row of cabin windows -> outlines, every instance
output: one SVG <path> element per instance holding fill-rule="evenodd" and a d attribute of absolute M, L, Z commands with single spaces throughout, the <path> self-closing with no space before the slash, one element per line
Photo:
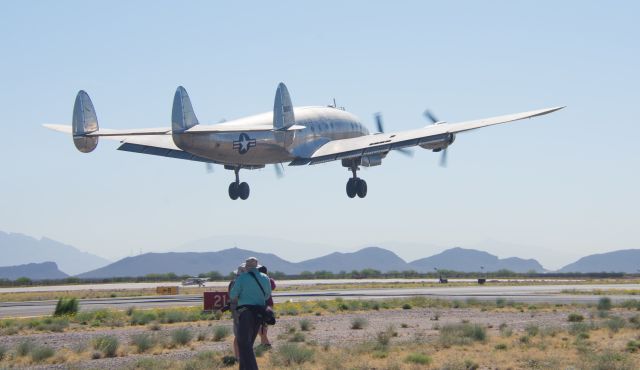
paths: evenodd
<path fill-rule="evenodd" d="M 317 131 L 320 132 L 325 130 L 329 130 L 330 127 L 332 131 L 335 127 L 336 126 L 340 126 L 344 127 L 344 125 L 335 125 L 334 127 L 334 123 L 323 123 L 318 125 L 317 124 L 318 129 Z M 356 124 L 352 123 L 348 123 L 348 126 L 350 126 L 351 130 L 355 131 L 357 127 Z M 311 125 L 311 131 L 315 133 L 316 132 L 316 125 Z M 363 132 L 360 128 L 359 132 Z"/>

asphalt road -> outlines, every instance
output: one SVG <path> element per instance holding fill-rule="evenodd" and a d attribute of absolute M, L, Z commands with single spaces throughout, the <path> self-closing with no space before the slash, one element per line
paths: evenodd
<path fill-rule="evenodd" d="M 552 303 L 595 303 L 603 296 L 599 295 L 573 295 L 561 293 L 565 290 L 569 289 L 584 290 L 607 289 L 640 289 L 640 284 L 609 284 L 577 285 L 565 284 L 563 285 L 510 286 L 490 286 L 440 287 L 393 289 L 359 289 L 292 292 L 274 292 L 274 301 L 279 302 L 291 300 L 295 301 L 342 298 L 347 299 L 378 299 L 398 297 L 423 296 L 427 297 L 452 300 L 465 300 L 471 298 L 481 300 L 494 300 L 498 298 L 520 302 L 531 303 L 547 302 Z M 87 310 L 105 308 L 125 309 L 132 306 L 143 309 L 148 308 L 198 306 L 202 306 L 202 295 L 175 295 L 173 296 L 161 296 L 85 299 L 80 300 L 80 309 Z M 56 303 L 55 299 L 45 301 L 11 302 L 0 302 L 0 317 L 22 317 L 48 315 L 52 313 Z M 637 295 L 614 295 L 610 297 L 614 302 L 632 299 L 640 299 Z"/>
<path fill-rule="evenodd" d="M 97 290 L 101 291 L 110 290 L 130 290 L 153 289 L 159 286 L 175 286 L 181 284 L 174 281 L 170 282 L 158 282 L 124 283 L 86 284 L 64 285 L 40 286 L 16 287 L 4 287 L 0 288 L 0 293 L 31 292 L 57 292 L 87 290 Z M 279 280 L 277 285 L 281 287 L 294 286 L 302 286 L 326 284 L 337 284 L 392 283 L 438 283 L 438 279 L 412 279 L 399 278 L 395 279 L 313 279 Z M 583 280 L 534 279 L 491 279 L 501 283 L 531 281 L 534 282 L 540 282 L 567 283 L 578 282 Z M 206 288 L 226 288 L 228 285 L 228 281 L 213 281 L 204 283 Z M 475 283 L 477 279 L 449 279 L 449 282 L 471 282 Z"/>

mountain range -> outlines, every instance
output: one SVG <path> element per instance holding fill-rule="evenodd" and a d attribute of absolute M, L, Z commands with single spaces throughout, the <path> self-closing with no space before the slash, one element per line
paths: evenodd
<path fill-rule="evenodd" d="M 53 262 L 44 262 L 42 263 L 32 263 L 15 266 L 0 267 L 0 279 L 15 280 L 19 278 L 26 277 L 30 278 L 31 280 L 54 279 L 62 279 L 68 277 L 68 275 L 58 269 L 58 266 Z"/>
<path fill-rule="evenodd" d="M 193 275 L 215 271 L 225 276 L 249 256 L 255 256 L 272 271 L 278 271 L 290 274 L 299 274 L 305 271 L 330 271 L 335 273 L 369 268 L 384 272 L 413 270 L 420 272 L 430 272 L 437 268 L 464 272 L 508 270 L 520 273 L 534 271 L 540 273 L 547 271 L 536 259 L 525 259 L 514 257 L 502 259 L 484 251 L 455 247 L 431 256 L 407 262 L 391 251 L 378 247 L 368 247 L 349 253 L 335 252 L 319 257 L 296 262 L 290 262 L 274 254 L 238 248 L 231 248 L 218 251 L 205 251 L 217 247 L 205 240 L 185 248 L 204 251 L 148 253 L 122 259 L 112 263 L 102 258 L 47 238 L 36 239 L 20 234 L 9 234 L 0 232 L 0 251 L 3 257 L 0 265 L 20 265 L 0 268 L 0 278 L 28 277 L 34 279 L 57 279 L 72 275 L 82 278 L 134 277 L 157 273 L 174 273 L 180 275 Z M 636 273 L 640 265 L 640 249 L 631 249 L 587 256 L 562 268 L 557 272 L 619 272 Z M 37 264 L 33 262 L 51 262 Z"/>
<path fill-rule="evenodd" d="M 501 269 L 507 269 L 517 272 L 527 272 L 533 270 L 537 272 L 545 272 L 544 268 L 535 260 L 525 260 L 517 258 L 502 259 L 485 252 L 460 248 L 453 248 L 434 256 L 408 263 L 392 252 L 378 247 L 368 247 L 352 253 L 335 252 L 324 256 L 295 263 L 287 261 L 275 255 L 236 248 L 232 248 L 214 252 L 186 252 L 148 253 L 133 257 L 128 257 L 101 268 L 78 275 L 81 278 L 95 278 L 143 276 L 148 274 L 172 272 L 179 275 L 194 275 L 205 272 L 216 271 L 224 275 L 228 274 L 249 256 L 254 256 L 272 271 L 279 271 L 288 274 L 298 274 L 305 271 L 330 271 L 336 273 L 343 271 L 361 270 L 367 268 L 375 269 L 384 272 L 413 270 L 421 272 L 433 271 L 433 267 L 461 271 L 479 271 L 482 265 L 485 271 L 493 271 Z"/>
<path fill-rule="evenodd" d="M 44 237 L 39 239 L 17 233 L 7 233 L 0 231 L 0 254 L 2 257 L 0 261 L 0 265 L 7 266 L 44 262 L 55 262 L 59 268 L 67 274 L 74 275 L 101 267 L 112 262 L 101 257 L 85 252 L 83 252 L 74 247 Z"/>
<path fill-rule="evenodd" d="M 578 260 L 558 270 L 558 272 L 618 272 L 637 273 L 640 269 L 640 250 L 636 249 L 625 249 L 606 253 L 589 255 Z"/>

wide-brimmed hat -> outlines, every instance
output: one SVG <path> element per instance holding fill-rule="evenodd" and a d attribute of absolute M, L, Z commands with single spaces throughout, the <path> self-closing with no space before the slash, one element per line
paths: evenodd
<path fill-rule="evenodd" d="M 254 257 L 250 257 L 246 259 L 245 263 L 246 269 L 258 268 L 259 267 L 258 263 L 258 259 Z"/>

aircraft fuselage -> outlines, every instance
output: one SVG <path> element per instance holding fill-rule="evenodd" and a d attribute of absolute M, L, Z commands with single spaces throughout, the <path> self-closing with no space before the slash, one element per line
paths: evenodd
<path fill-rule="evenodd" d="M 356 116 L 341 109 L 332 107 L 296 107 L 294 111 L 297 126 L 304 126 L 304 128 L 284 131 L 264 130 L 255 131 L 250 128 L 262 125 L 271 125 L 273 121 L 273 112 L 263 113 L 216 125 L 221 128 L 247 126 L 247 131 L 238 130 L 233 132 L 216 132 L 192 134 L 187 133 L 173 136 L 177 145 L 184 150 L 219 163 L 238 165 L 257 166 L 291 161 L 307 151 L 311 153 L 320 145 L 332 140 L 345 139 L 368 135 L 369 131 L 360 122 Z"/>

